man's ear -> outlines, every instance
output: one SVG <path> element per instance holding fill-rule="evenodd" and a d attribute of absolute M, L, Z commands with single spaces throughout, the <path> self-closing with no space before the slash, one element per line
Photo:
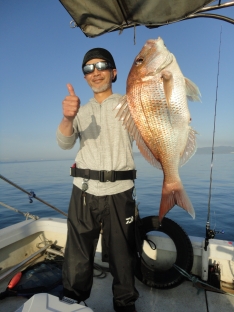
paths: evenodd
<path fill-rule="evenodd" d="M 116 69 L 112 69 L 112 81 L 113 81 L 117 74 L 117 70 Z"/>

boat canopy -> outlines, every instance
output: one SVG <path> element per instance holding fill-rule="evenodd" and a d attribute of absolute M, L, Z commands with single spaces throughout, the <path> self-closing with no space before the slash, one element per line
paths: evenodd
<path fill-rule="evenodd" d="M 234 24 L 234 20 L 225 16 L 207 13 L 207 11 L 223 8 L 234 5 L 234 1 L 222 4 L 220 0 L 217 5 L 206 7 L 210 3 L 215 1 L 211 0 L 198 0 L 194 1 L 182 0 L 103 0 L 99 1 L 95 0 L 60 0 L 61 3 L 71 16 L 74 19 L 71 22 L 71 27 L 79 27 L 87 37 L 96 37 L 103 34 L 114 31 L 121 31 L 126 28 L 143 25 L 149 28 L 154 28 L 187 19 L 199 17 L 208 17 L 217 18 Z"/>

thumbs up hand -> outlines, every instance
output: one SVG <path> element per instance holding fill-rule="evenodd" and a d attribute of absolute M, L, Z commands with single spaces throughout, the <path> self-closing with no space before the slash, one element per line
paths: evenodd
<path fill-rule="evenodd" d="M 80 105 L 80 100 L 78 96 L 76 96 L 73 86 L 71 84 L 67 84 L 67 87 L 69 95 L 65 97 L 62 103 L 63 109 L 63 114 L 66 120 L 73 121 L 79 109 Z"/>

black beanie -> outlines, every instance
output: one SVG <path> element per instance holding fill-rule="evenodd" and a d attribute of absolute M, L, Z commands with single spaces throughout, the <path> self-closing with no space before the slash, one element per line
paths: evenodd
<path fill-rule="evenodd" d="M 96 48 L 89 50 L 85 55 L 82 63 L 82 67 L 89 61 L 93 59 L 97 59 L 98 58 L 103 59 L 107 61 L 111 64 L 113 69 L 116 69 L 116 66 L 113 57 L 109 51 L 103 48 Z M 116 75 L 112 82 L 115 82 L 117 79 L 117 75 Z"/>

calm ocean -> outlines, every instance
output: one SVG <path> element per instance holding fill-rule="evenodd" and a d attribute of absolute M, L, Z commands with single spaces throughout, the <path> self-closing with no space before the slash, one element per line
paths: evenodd
<path fill-rule="evenodd" d="M 69 169 L 74 160 L 55 160 L 51 161 L 12 162 L 0 163 L 0 174 L 28 191 L 33 190 L 36 196 L 63 211 L 67 212 L 72 185 L 72 179 L 69 175 Z M 208 203 L 210 179 L 211 155 L 203 154 L 197 154 L 191 158 L 187 164 L 180 169 L 180 173 L 181 179 L 193 205 L 196 212 L 196 217 L 194 221 L 183 209 L 176 206 L 166 216 L 175 221 L 186 231 L 188 235 L 204 237 L 208 211 Z M 211 206 L 210 219 L 211 229 L 218 231 L 224 231 L 224 234 L 217 234 L 215 239 L 221 239 L 234 241 L 234 154 L 216 154 L 214 157 L 210 208 Z M 136 154 L 135 159 L 137 169 L 136 192 L 141 217 L 158 214 L 159 205 L 161 196 L 162 172 L 148 164 L 140 154 Z M 28 195 L 17 189 L 11 185 L 0 179 L 0 201 L 24 212 L 29 212 L 40 217 L 60 217 L 64 218 L 64 216 L 35 199 L 30 204 Z M 22 215 L 7 209 L 0 205 L 0 228 L 22 221 L 25 219 Z"/>

